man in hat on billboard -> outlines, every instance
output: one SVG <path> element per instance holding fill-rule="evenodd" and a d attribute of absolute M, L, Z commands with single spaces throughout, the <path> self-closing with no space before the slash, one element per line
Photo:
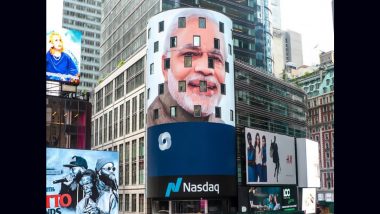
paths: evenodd
<path fill-rule="evenodd" d="M 81 177 L 84 172 L 88 167 L 87 162 L 83 157 L 77 156 L 73 156 L 70 161 L 69 164 L 65 164 L 62 166 L 67 167 L 69 167 L 70 171 L 68 175 L 63 179 L 60 180 L 62 180 L 60 192 L 59 194 L 69 194 L 71 197 L 72 201 L 70 205 L 66 208 L 71 208 L 75 209 L 78 202 L 79 201 L 83 198 L 83 190 L 81 186 L 80 188 L 79 182 Z"/>
<path fill-rule="evenodd" d="M 99 192 L 99 197 L 97 203 L 97 205 L 101 213 L 108 214 L 118 214 L 118 196 L 117 189 L 118 191 L 118 186 L 115 173 L 114 173 L 116 169 L 112 160 L 106 159 L 98 159 L 97 161 L 95 170 L 98 177 L 98 181 L 97 185 Z"/>

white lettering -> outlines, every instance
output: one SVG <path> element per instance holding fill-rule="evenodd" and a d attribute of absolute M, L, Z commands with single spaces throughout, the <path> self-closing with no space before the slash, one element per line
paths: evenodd
<path fill-rule="evenodd" d="M 190 182 L 186 183 L 184 181 L 183 186 L 183 192 L 217 192 L 219 195 L 219 184 L 209 184 L 207 180 L 207 182 L 203 184 L 191 184 Z"/>

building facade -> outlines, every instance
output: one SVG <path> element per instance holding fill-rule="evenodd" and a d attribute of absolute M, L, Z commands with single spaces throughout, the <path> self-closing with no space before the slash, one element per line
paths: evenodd
<path fill-rule="evenodd" d="M 296 67 L 303 65 L 302 43 L 302 37 L 300 33 L 290 30 L 286 30 L 285 33 L 285 61 L 294 63 Z"/>
<path fill-rule="evenodd" d="M 77 89 L 78 91 L 91 92 L 95 87 L 98 82 L 99 77 L 100 55 L 100 41 L 101 13 L 103 0 L 63 0 L 63 15 L 62 26 L 68 29 L 77 30 L 82 33 L 81 50 L 80 83 Z"/>
<path fill-rule="evenodd" d="M 91 150 L 102 150 L 119 151 L 119 213 L 146 213 L 146 199 L 145 192 L 146 180 L 145 176 L 146 172 L 145 141 L 145 117 L 144 113 L 145 99 L 145 85 L 144 80 L 145 58 L 145 49 L 135 55 L 126 63 L 110 75 L 95 88 L 95 105 L 94 114 L 92 118 L 93 136 L 91 143 Z"/>
<path fill-rule="evenodd" d="M 232 19 L 233 23 L 234 54 L 236 58 L 256 67 L 263 72 L 271 74 L 273 70 L 272 45 L 272 35 L 271 12 L 268 0 L 228 1 L 219 0 L 215 1 L 201 0 L 167 0 L 121 1 L 109 0 L 104 2 L 104 14 L 102 22 L 101 61 L 101 73 L 105 75 L 112 72 L 121 64 L 129 59 L 134 53 L 142 48 L 146 42 L 145 34 L 146 30 L 146 23 L 148 19 L 159 12 L 181 7 L 193 7 L 209 9 L 225 14 Z"/>
<path fill-rule="evenodd" d="M 307 93 L 308 97 L 307 105 L 308 103 L 308 128 L 307 137 L 318 142 L 319 142 L 320 168 L 321 188 L 317 189 L 318 200 L 321 201 L 332 202 L 334 195 L 334 185 L 335 187 L 334 178 L 334 65 L 330 63 L 321 66 L 313 72 L 292 80 Z"/>
<path fill-rule="evenodd" d="M 46 95 L 46 146 L 52 148 L 62 148 L 85 149 L 90 149 L 91 145 L 91 110 L 92 106 L 88 99 L 74 98 L 65 98 L 61 96 L 56 96 Z"/>
<path fill-rule="evenodd" d="M 271 39 L 264 40 L 266 36 L 271 36 L 270 29 L 265 34 L 264 23 L 255 29 L 253 21 L 263 22 L 270 12 L 264 1 L 208 1 L 160 1 L 154 0 L 136 1 L 116 1 L 110 0 L 104 2 L 103 7 L 101 54 L 101 71 L 104 75 L 104 80 L 95 88 L 94 105 L 92 150 L 118 150 L 120 154 L 123 171 L 119 191 L 121 200 L 119 213 L 151 213 L 155 208 L 172 209 L 166 201 L 148 201 L 147 196 L 147 156 L 146 152 L 147 142 L 147 127 L 145 123 L 147 115 L 140 111 L 140 98 L 147 99 L 150 93 L 141 66 L 148 70 L 152 67 L 146 60 L 147 44 L 149 33 L 146 24 L 150 17 L 162 11 L 182 7 L 208 8 L 226 15 L 232 19 L 233 56 L 236 60 L 233 66 L 235 70 L 239 68 L 239 77 L 244 79 L 235 78 L 235 85 L 241 93 L 235 92 L 236 109 L 231 118 L 236 122 L 236 140 L 237 180 L 235 188 L 240 185 L 245 186 L 245 168 L 242 164 L 244 153 L 243 138 L 240 131 L 244 126 L 281 133 L 289 136 L 306 137 L 306 120 L 305 116 L 306 108 L 304 92 L 271 76 L 272 58 L 262 56 L 271 52 Z M 238 211 L 237 201 L 239 196 L 235 196 L 218 205 L 227 211 Z M 141 154 L 141 159 L 133 155 L 133 151 Z M 249 15 L 242 17 L 240 9 Z M 261 108 L 249 107 L 253 104 Z M 142 106 L 147 109 L 147 102 Z M 144 163 L 137 166 L 138 161 Z M 115 139 L 115 129 L 118 135 Z M 138 183 L 142 178 L 144 183 Z M 141 147 L 136 148 L 138 142 Z M 161 72 L 160 68 L 154 70 Z M 133 104 L 136 108 L 133 112 Z"/>

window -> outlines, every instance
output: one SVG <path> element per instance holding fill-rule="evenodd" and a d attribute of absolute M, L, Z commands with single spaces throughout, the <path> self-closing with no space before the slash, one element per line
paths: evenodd
<path fill-rule="evenodd" d="M 226 60 L 225 65 L 225 72 L 228 73 L 229 73 L 229 64 Z"/>
<path fill-rule="evenodd" d="M 136 96 L 132 98 L 132 132 L 136 131 L 137 125 L 137 96 Z"/>
<path fill-rule="evenodd" d="M 199 17 L 199 28 L 206 28 L 206 19 L 202 17 Z"/>
<path fill-rule="evenodd" d="M 224 94 L 225 96 L 226 92 L 226 88 L 224 83 L 221 83 L 221 94 Z"/>
<path fill-rule="evenodd" d="M 120 201 L 119 206 L 119 211 L 122 211 L 123 205 L 123 194 L 119 194 L 119 203 Z"/>
<path fill-rule="evenodd" d="M 201 117 L 201 105 L 194 105 L 194 117 Z"/>
<path fill-rule="evenodd" d="M 209 57 L 208 60 L 208 68 L 214 68 L 214 59 Z"/>
<path fill-rule="evenodd" d="M 164 30 L 164 21 L 160 21 L 162 22 L 159 22 L 159 32 L 165 31 Z"/>
<path fill-rule="evenodd" d="M 109 134 L 108 139 L 109 141 L 112 140 L 112 111 L 110 111 L 108 115 L 109 122 L 108 125 L 109 125 L 108 128 L 109 128 L 108 132 Z"/>
<path fill-rule="evenodd" d="M 125 185 L 129 185 L 129 161 L 130 153 L 129 155 L 130 151 L 130 142 L 126 142 L 125 149 Z M 130 208 L 127 209 L 126 207 L 126 212 Z M 129 207 L 129 204 L 128 206 Z"/>
<path fill-rule="evenodd" d="M 144 92 L 142 92 L 141 94 L 140 92 L 139 99 L 139 129 L 145 128 L 144 127 Z"/>
<path fill-rule="evenodd" d="M 176 106 L 171 106 L 170 109 L 170 116 L 172 117 L 176 117 Z"/>
<path fill-rule="evenodd" d="M 104 114 L 104 127 L 103 125 L 104 129 L 104 143 L 107 142 L 107 135 L 108 137 L 107 133 L 107 129 L 108 131 L 107 126 L 107 114 L 108 113 Z"/>
<path fill-rule="evenodd" d="M 119 147 L 119 158 L 120 162 L 119 167 L 119 185 L 123 185 L 123 180 L 124 174 L 123 167 L 124 169 L 123 163 L 124 165 L 123 159 L 124 161 L 124 144 L 120 144 Z"/>
<path fill-rule="evenodd" d="M 144 194 L 139 194 L 139 212 L 144 212 Z"/>
<path fill-rule="evenodd" d="M 184 56 L 184 67 L 192 67 L 192 56 Z"/>
<path fill-rule="evenodd" d="M 150 95 L 149 97 L 150 93 L 150 88 L 148 88 L 147 91 L 147 99 L 149 99 Z"/>
<path fill-rule="evenodd" d="M 154 63 L 151 63 L 150 66 L 150 74 L 154 74 Z"/>
<path fill-rule="evenodd" d="M 148 32 L 148 40 L 150 37 L 151 27 L 150 29 L 149 27 Z"/>
<path fill-rule="evenodd" d="M 200 41 L 201 43 L 200 39 L 201 40 L 200 36 L 193 36 L 193 46 L 196 47 L 200 47 Z"/>
<path fill-rule="evenodd" d="M 120 117 L 119 122 L 119 136 L 123 136 L 124 134 L 124 104 L 121 104 L 119 110 L 120 112 L 119 113 Z"/>
<path fill-rule="evenodd" d="M 159 87 L 159 94 L 163 94 L 164 92 L 164 84 L 162 83 L 158 85 Z"/>
<path fill-rule="evenodd" d="M 184 17 L 179 17 L 178 20 L 178 28 L 185 28 L 186 26 L 186 18 Z"/>
<path fill-rule="evenodd" d="M 200 86 L 200 92 L 207 92 L 207 82 L 203 80 L 200 80 L 200 84 L 199 82 Z"/>
<path fill-rule="evenodd" d="M 224 23 L 223 22 L 219 22 L 219 31 L 223 33 L 224 33 Z"/>
<path fill-rule="evenodd" d="M 130 111 L 130 101 L 127 101 L 126 104 L 126 134 L 130 133 L 130 114 L 131 116 Z"/>
<path fill-rule="evenodd" d="M 234 120 L 233 117 L 234 119 L 233 110 L 230 110 L 230 120 L 233 121 Z"/>
<path fill-rule="evenodd" d="M 170 37 L 170 46 L 171 48 L 176 47 L 177 43 L 177 37 Z"/>
<path fill-rule="evenodd" d="M 327 133 L 325 133 L 325 140 L 328 140 L 329 138 L 329 134 Z"/>
<path fill-rule="evenodd" d="M 114 111 L 114 139 L 118 138 L 118 118 L 119 120 L 118 115 L 118 108 L 115 108 Z"/>
<path fill-rule="evenodd" d="M 221 107 L 215 107 L 215 117 L 217 118 L 221 118 Z"/>
<path fill-rule="evenodd" d="M 186 92 L 186 81 L 179 81 L 178 84 L 178 91 L 181 92 Z"/>
<path fill-rule="evenodd" d="M 326 85 L 329 85 L 330 83 L 330 79 L 327 79 L 326 81 Z"/>
<path fill-rule="evenodd" d="M 153 118 L 154 120 L 159 118 L 159 114 L 157 113 L 159 113 L 158 110 L 159 109 L 154 109 L 154 113 Z"/>
<path fill-rule="evenodd" d="M 154 52 L 158 52 L 159 46 L 159 42 L 157 41 L 155 42 L 154 43 Z"/>
<path fill-rule="evenodd" d="M 126 194 L 125 197 L 125 211 L 127 211 L 128 213 L 129 209 L 129 194 Z"/>
<path fill-rule="evenodd" d="M 164 61 L 164 67 L 165 69 L 169 69 L 170 67 L 170 58 L 166 58 Z"/>
<path fill-rule="evenodd" d="M 232 55 L 232 48 L 230 44 L 228 46 L 229 54 Z"/>
<path fill-rule="evenodd" d="M 132 212 L 136 212 L 136 194 L 132 194 Z"/>
<path fill-rule="evenodd" d="M 216 49 L 220 49 L 220 40 L 215 38 L 214 39 L 214 48 Z"/>

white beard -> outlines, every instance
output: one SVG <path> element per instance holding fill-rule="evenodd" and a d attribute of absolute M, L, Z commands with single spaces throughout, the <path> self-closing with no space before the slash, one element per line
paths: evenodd
<path fill-rule="evenodd" d="M 212 81 L 218 85 L 218 93 L 211 96 L 208 96 L 196 94 L 189 94 L 192 93 L 188 91 L 184 92 L 178 92 L 178 80 L 174 76 L 170 68 L 168 71 L 168 86 L 169 92 L 173 99 L 177 101 L 178 105 L 184 109 L 191 114 L 195 113 L 194 112 L 194 105 L 201 105 L 202 116 L 208 116 L 213 113 L 221 98 L 220 91 L 220 85 L 217 80 L 213 77 L 206 77 L 200 78 L 203 80 Z M 194 74 L 186 77 L 185 82 L 186 80 L 186 88 L 190 79 L 194 79 L 194 76 L 198 76 L 200 74 Z M 193 99 L 198 99 L 199 101 L 198 103 L 194 103 Z M 182 93 L 186 93 L 183 96 Z M 199 77 L 195 78 L 200 79 Z"/>

